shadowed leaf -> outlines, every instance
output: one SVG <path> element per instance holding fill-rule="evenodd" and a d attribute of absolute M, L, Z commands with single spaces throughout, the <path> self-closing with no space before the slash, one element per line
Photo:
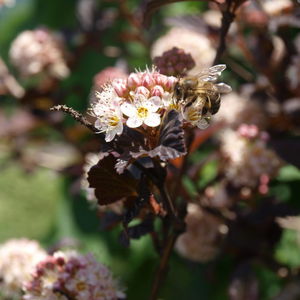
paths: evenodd
<path fill-rule="evenodd" d="M 134 158 L 141 157 L 139 156 L 146 155 L 153 157 L 158 156 L 161 160 L 166 161 L 170 159 L 174 159 L 178 157 L 182 156 L 186 154 L 186 149 L 184 137 L 184 132 L 182 128 L 182 124 L 179 119 L 179 115 L 177 111 L 171 110 L 164 119 L 161 128 L 159 140 L 159 146 L 150 151 L 143 150 L 143 149 L 136 153 L 132 152 L 131 153 Z"/>
<path fill-rule="evenodd" d="M 117 159 L 110 155 L 101 160 L 98 164 L 92 167 L 88 173 L 88 180 L 90 187 L 95 188 L 95 194 L 97 198 L 100 205 L 104 205 L 112 203 L 122 198 L 126 198 L 132 196 L 137 196 L 137 190 L 136 192 L 137 182 L 131 177 L 130 173 L 125 171 L 123 174 L 118 174 L 115 169 L 116 160 Z"/>
<path fill-rule="evenodd" d="M 246 263 L 242 263 L 244 264 L 239 265 L 235 271 L 229 287 L 229 296 L 230 300 L 258 300 L 259 298 L 259 294 L 258 281 L 250 265 Z"/>
<path fill-rule="evenodd" d="M 300 155 L 299 157 L 300 149 L 300 143 L 299 139 L 286 138 L 284 139 L 274 139 L 270 140 L 269 144 L 282 159 L 291 164 L 299 168 L 300 168 Z"/>

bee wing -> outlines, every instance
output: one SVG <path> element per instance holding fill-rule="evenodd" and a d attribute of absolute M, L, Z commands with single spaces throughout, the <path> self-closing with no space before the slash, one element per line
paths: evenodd
<path fill-rule="evenodd" d="M 226 65 L 224 64 L 219 64 L 203 70 L 196 76 L 201 80 L 206 81 L 215 82 L 221 74 L 226 68 Z"/>
<path fill-rule="evenodd" d="M 209 124 L 209 119 L 204 118 L 202 119 L 197 123 L 197 127 L 200 129 L 205 129 L 209 126 L 210 122 Z"/>
<path fill-rule="evenodd" d="M 214 85 L 216 86 L 219 93 L 230 93 L 232 90 L 232 88 L 228 85 L 224 83 L 219 83 Z"/>

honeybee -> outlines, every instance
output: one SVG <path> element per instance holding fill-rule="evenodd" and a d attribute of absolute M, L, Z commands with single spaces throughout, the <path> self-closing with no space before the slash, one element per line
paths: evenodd
<path fill-rule="evenodd" d="M 210 120 L 210 116 L 217 113 L 220 107 L 221 93 L 227 93 L 231 91 L 231 87 L 223 83 L 215 83 L 221 73 L 226 67 L 223 63 L 203 70 L 195 76 L 188 76 L 180 78 L 174 87 L 174 104 L 182 107 L 183 114 L 188 114 L 188 120 L 201 128 L 207 126 Z"/>

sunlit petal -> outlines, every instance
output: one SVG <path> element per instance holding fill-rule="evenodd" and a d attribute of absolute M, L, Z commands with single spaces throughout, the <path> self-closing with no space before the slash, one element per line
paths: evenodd
<path fill-rule="evenodd" d="M 122 113 L 127 116 L 130 117 L 132 117 L 136 115 L 137 114 L 137 110 L 136 110 L 135 106 L 129 103 L 123 103 L 120 108 L 121 108 Z"/>
<path fill-rule="evenodd" d="M 139 118 L 135 116 L 131 117 L 127 120 L 127 122 L 126 123 L 128 127 L 132 128 L 136 128 L 142 125 L 143 123 L 142 119 Z"/>
<path fill-rule="evenodd" d="M 155 127 L 159 125 L 161 120 L 160 119 L 160 115 L 157 113 L 151 113 L 144 121 L 145 124 L 150 127 Z"/>

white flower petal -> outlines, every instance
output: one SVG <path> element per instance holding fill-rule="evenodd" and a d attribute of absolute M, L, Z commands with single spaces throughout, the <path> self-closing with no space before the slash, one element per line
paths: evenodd
<path fill-rule="evenodd" d="M 155 127 L 159 125 L 161 120 L 160 119 L 160 114 L 156 113 L 151 113 L 144 121 L 145 124 L 150 127 Z"/>
<path fill-rule="evenodd" d="M 129 103 L 123 103 L 120 108 L 121 108 L 122 113 L 127 116 L 130 117 L 132 117 L 136 115 L 137 114 L 137 110 L 134 105 L 133 105 Z"/>
<path fill-rule="evenodd" d="M 108 142 L 112 141 L 114 138 L 117 132 L 116 133 L 116 129 L 112 129 L 114 130 L 110 130 L 106 132 L 105 141 Z"/>
<path fill-rule="evenodd" d="M 120 121 L 116 127 L 116 133 L 119 135 L 121 135 L 123 131 L 123 123 L 121 122 Z"/>
<path fill-rule="evenodd" d="M 162 102 L 160 97 L 156 96 L 149 98 L 144 104 L 145 107 L 151 112 L 155 112 L 162 106 Z"/>
<path fill-rule="evenodd" d="M 128 127 L 132 128 L 136 128 L 142 125 L 143 123 L 142 119 L 139 118 L 135 116 L 131 117 L 127 120 L 127 122 L 126 123 Z"/>
<path fill-rule="evenodd" d="M 97 129 L 102 130 L 102 125 L 100 119 L 98 119 L 96 120 L 94 125 Z"/>

